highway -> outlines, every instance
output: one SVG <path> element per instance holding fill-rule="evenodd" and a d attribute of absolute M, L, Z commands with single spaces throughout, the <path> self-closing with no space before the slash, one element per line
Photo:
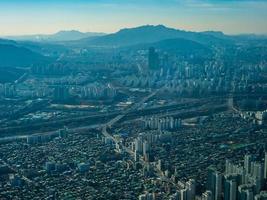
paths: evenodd
<path fill-rule="evenodd" d="M 104 125 L 102 129 L 102 133 L 104 137 L 111 138 L 115 144 L 120 142 L 119 140 L 115 138 L 107 131 L 107 127 L 111 128 L 112 126 L 124 117 L 126 116 L 126 114 L 136 109 L 140 109 L 141 106 L 147 101 L 159 92 L 159 90 L 157 90 L 141 100 L 140 102 L 131 107 L 126 111 L 125 110 L 124 114 L 119 115 L 113 119 L 109 121 L 106 125 Z M 164 176 L 157 168 L 155 163 L 151 164 L 151 165 L 153 169 L 156 173 L 157 177 L 161 179 L 161 180 L 169 183 L 175 185 L 175 183 L 169 179 L 170 178 Z M 121 145 L 122 147 L 124 152 L 127 152 L 134 160 L 134 155 L 135 153 L 129 148 L 122 144 Z M 144 166 L 146 163 L 142 157 L 142 155 L 139 159 L 139 162 Z"/>
<path fill-rule="evenodd" d="M 105 134 L 104 135 L 112 138 L 110 134 L 107 133 L 107 128 L 110 128 L 119 121 L 122 120 L 126 121 L 142 117 L 143 116 L 148 116 L 156 114 L 162 117 L 171 116 L 177 116 L 180 118 L 184 118 L 197 115 L 206 114 L 212 110 L 220 110 L 220 108 L 224 108 L 226 106 L 223 104 L 218 106 L 214 105 L 209 106 L 210 101 L 204 100 L 206 101 L 200 100 L 192 102 L 188 105 L 188 103 L 183 103 L 152 108 L 145 109 L 137 111 L 131 110 L 139 107 L 141 103 L 143 103 L 155 95 L 155 91 L 152 95 L 150 93 L 149 97 L 150 98 L 146 97 L 141 101 L 135 105 L 128 108 L 127 110 L 117 114 L 113 113 L 105 117 L 112 118 L 108 122 L 104 122 L 98 121 L 90 125 L 78 126 L 80 120 L 84 122 L 95 117 L 99 117 L 103 118 L 105 116 L 101 115 L 92 117 L 84 117 L 74 118 L 71 122 L 77 122 L 77 127 L 76 125 L 72 127 L 68 127 L 69 132 L 73 133 L 90 129 L 103 129 Z M 10 131 L 13 135 L 4 134 L 5 129 L 0 129 L 0 133 L 5 137 L 0 137 L 0 142 L 8 142 L 16 140 L 25 140 L 28 135 L 49 135 L 57 133 L 58 129 L 62 128 L 67 122 L 63 123 L 60 119 L 60 121 L 54 121 L 52 124 L 48 123 L 43 123 L 43 126 L 49 126 L 54 127 L 54 130 L 44 132 L 42 131 L 34 133 L 33 132 L 29 133 L 14 134 L 14 131 Z M 18 127 L 18 130 L 26 129 L 35 130 L 30 127 Z M 60 122 L 61 126 L 54 126 Z M 68 119 L 69 122 L 72 119 Z M 113 142 L 118 142 L 117 140 Z"/>
<path fill-rule="evenodd" d="M 95 128 L 99 129 L 100 127 L 102 133 L 104 137 L 112 139 L 112 140 L 115 144 L 120 142 L 117 138 L 113 137 L 113 135 L 107 131 L 111 128 L 126 116 L 141 108 L 144 103 L 157 94 L 158 91 L 155 91 L 149 95 L 145 97 L 139 102 L 138 102 L 131 106 L 126 110 L 116 116 L 107 122 L 105 123 L 96 124 L 87 126 L 77 127 L 70 128 L 69 131 L 73 133 L 76 133 L 80 131 L 85 131 L 89 129 Z M 157 169 L 156 164 L 157 163 L 149 163 L 158 178 L 161 180 L 169 183 L 175 185 L 173 181 L 166 177 Z M 167 115 L 175 115 L 179 114 L 188 113 L 188 110 L 184 109 L 181 110 L 181 107 L 178 107 L 176 107 L 176 110 L 174 108 L 173 110 L 167 107 L 168 109 L 174 111 L 166 114 Z M 12 137 L 0 138 L 0 142 L 6 140 L 10 140 L 14 139 L 18 140 L 22 139 L 25 140 L 27 136 L 28 135 L 24 135 L 22 136 L 16 136 Z M 128 153 L 133 159 L 134 157 L 134 152 L 128 147 L 122 144 L 120 144 L 124 152 Z M 8 165 L 12 170 L 21 175 L 21 176 L 26 182 L 35 184 L 33 182 L 25 177 L 17 170 Z M 49 131 L 51 132 L 41 133 L 36 133 L 32 135 L 45 135 L 54 134 L 58 132 L 56 131 Z M 206 110 L 210 107 L 206 107 L 206 105 L 201 103 L 198 107 L 202 110 Z M 140 157 L 139 162 L 144 166 L 147 164 L 149 164 L 144 161 L 143 157 Z M 184 108 L 187 106 L 185 105 L 181 106 Z M 191 111 L 192 111 L 196 108 L 192 108 Z M 178 112 L 177 110 L 178 108 L 179 110 Z M 193 105 L 195 104 L 190 104 Z M 161 115 L 164 116 L 166 115 Z"/>
<path fill-rule="evenodd" d="M 111 120 L 116 121 L 120 118 L 133 118 L 137 116 L 145 116 L 150 115 L 157 114 L 161 112 L 170 112 L 184 108 L 188 108 L 193 107 L 210 102 L 216 102 L 225 98 L 226 97 L 213 97 L 202 99 L 193 100 L 189 102 L 184 102 L 168 105 L 163 105 L 154 107 L 144 108 L 144 103 L 157 94 L 158 90 L 157 90 L 145 97 L 138 103 L 132 105 L 127 109 L 123 111 L 116 111 L 108 113 L 96 113 L 84 116 L 72 117 L 61 119 L 52 120 L 27 124 L 10 126 L 6 127 L 0 127 L 0 138 L 9 136 L 14 135 L 18 135 L 27 134 L 28 130 L 37 131 L 46 127 L 46 131 L 50 131 L 62 128 L 64 126 L 68 126 L 69 128 L 87 125 L 89 121 L 92 124 L 102 123 L 102 122 L 110 119 L 109 124 L 113 124 Z M 114 118 L 119 117 L 116 119 Z"/>
<path fill-rule="evenodd" d="M 151 98 L 155 96 L 160 90 L 161 89 L 157 90 L 147 96 L 143 98 L 140 102 L 136 103 L 128 108 L 128 109 L 122 112 L 124 113 L 117 116 L 105 124 L 102 129 L 102 134 L 107 138 L 111 138 L 115 144 L 119 143 L 120 141 L 115 138 L 107 131 L 107 127 L 110 128 L 116 123 L 126 116 L 129 113 L 139 108 L 147 101 Z M 134 156 L 134 152 L 133 152 L 127 147 L 123 145 L 122 146 L 124 151 L 128 153 L 132 156 Z"/>
<path fill-rule="evenodd" d="M 116 141 L 114 137 L 107 132 L 107 127 L 111 128 L 113 125 L 119 121 L 124 117 L 130 112 L 134 110 L 151 98 L 155 95 L 156 95 L 159 90 L 156 91 L 145 97 L 138 103 L 133 106 L 131 106 L 128 110 L 124 111 L 123 110 L 123 114 L 119 114 L 115 117 L 110 120 L 109 122 L 105 123 L 95 124 L 87 126 L 78 127 L 70 128 L 69 131 L 72 132 L 77 132 L 94 128 L 101 128 L 102 126 L 102 132 L 105 137 L 108 137 L 112 138 L 115 143 L 118 143 L 118 141 Z M 49 135 L 57 133 L 57 129 L 56 131 L 50 131 L 43 133 L 28 134 L 22 135 L 9 136 L 0 138 L 0 142 L 7 142 L 17 140 L 21 140 L 26 139 L 28 135 Z M 100 114 L 100 115 L 93 116 L 87 117 L 89 116 L 84 117 L 80 117 L 76 119 L 75 120 L 84 120 L 92 117 L 105 117 L 108 115 L 104 114 Z M 115 114 L 116 113 L 112 113 L 111 116 Z M 71 119 L 68 119 L 69 122 Z M 58 122 L 54 122 L 52 123 L 56 123 Z M 64 122 L 64 120 L 61 121 Z M 72 120 L 73 121 L 74 121 L 74 119 Z"/>

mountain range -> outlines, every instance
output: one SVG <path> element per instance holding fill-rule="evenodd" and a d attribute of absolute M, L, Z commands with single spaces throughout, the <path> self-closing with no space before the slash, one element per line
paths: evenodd
<path fill-rule="evenodd" d="M 185 39 L 197 42 L 203 44 L 207 45 L 222 44 L 227 44 L 231 42 L 220 37 L 216 37 L 215 35 L 206 33 L 196 32 L 190 32 L 166 27 L 162 25 L 155 26 L 151 25 L 145 25 L 147 26 L 142 26 L 134 28 L 127 29 L 123 29 L 115 33 L 106 35 L 100 37 L 92 38 L 85 38 L 80 40 L 80 43 L 84 45 L 93 46 L 115 47 L 130 46 L 138 44 L 151 43 L 158 42 L 162 40 L 179 38 L 181 39 Z M 223 33 L 220 34 L 224 35 Z"/>
<path fill-rule="evenodd" d="M 29 49 L 19 45 L 16 42 L 4 40 L 0 40 L 0 67 L 29 67 L 30 65 L 49 61 L 51 59 L 42 55 L 30 50 Z"/>
<path fill-rule="evenodd" d="M 162 25 L 153 26 L 151 25 L 139 26 L 141 27 L 123 29 L 115 33 L 110 34 L 98 33 L 82 33 L 78 31 L 61 31 L 52 35 L 38 35 L 6 37 L 10 39 L 0 39 L 0 67 L 6 67 L 10 66 L 14 67 L 24 67 L 35 63 L 46 62 L 53 57 L 58 57 L 64 54 L 73 54 L 73 50 L 86 48 L 88 49 L 97 47 L 98 50 L 104 47 L 104 48 L 137 49 L 147 49 L 152 46 L 168 52 L 173 52 L 184 55 L 187 54 L 201 54 L 203 55 L 210 52 L 213 46 L 232 46 L 238 43 L 243 42 L 252 41 L 258 44 L 257 40 L 260 40 L 260 44 L 266 44 L 266 36 L 247 35 L 237 36 L 230 36 L 223 33 L 214 31 L 198 32 L 193 32 L 169 28 Z M 17 41 L 10 40 L 11 38 Z"/>
<path fill-rule="evenodd" d="M 4 38 L 14 40 L 20 41 L 24 41 L 43 42 L 56 42 L 73 41 L 91 37 L 101 36 L 105 35 L 104 33 L 88 32 L 83 33 L 83 32 L 78 31 L 74 30 L 69 30 L 71 31 L 60 31 L 54 34 L 47 35 L 43 34 L 30 35 L 14 36 L 8 36 Z"/>

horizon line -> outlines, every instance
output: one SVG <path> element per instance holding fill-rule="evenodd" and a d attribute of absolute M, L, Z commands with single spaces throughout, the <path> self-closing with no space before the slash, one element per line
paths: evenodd
<path fill-rule="evenodd" d="M 93 33 L 104 34 L 108 35 L 109 34 L 113 34 L 125 29 L 130 29 L 142 27 L 147 26 L 164 26 L 164 27 L 182 31 L 191 32 L 201 33 L 202 32 L 220 32 L 224 34 L 225 35 L 235 36 L 242 35 L 248 35 L 263 36 L 267 36 L 267 33 L 261 33 L 249 32 L 229 33 L 225 32 L 221 30 L 214 30 L 210 29 L 204 30 L 200 30 L 184 29 L 176 27 L 173 27 L 167 26 L 163 24 L 144 24 L 142 25 L 135 26 L 129 27 L 122 27 L 118 29 L 115 31 L 108 32 L 96 31 L 82 31 L 81 29 L 77 28 L 78 29 L 73 28 L 59 29 L 56 31 L 51 32 L 27 33 L 12 34 L 8 35 L 2 35 L 0 32 L 0 38 L 9 37 L 17 37 L 36 36 L 41 35 L 46 36 L 50 36 L 56 34 L 60 32 L 66 32 L 77 31 L 81 33 Z"/>

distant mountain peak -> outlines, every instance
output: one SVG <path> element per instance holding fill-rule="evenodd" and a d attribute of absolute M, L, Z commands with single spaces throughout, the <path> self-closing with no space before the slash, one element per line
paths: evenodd
<path fill-rule="evenodd" d="M 137 27 L 129 28 L 125 28 L 118 31 L 118 33 L 121 32 L 127 31 L 142 30 L 157 30 L 155 29 L 160 30 L 171 30 L 169 29 L 176 30 L 172 28 L 169 28 L 161 24 L 157 25 L 152 25 L 148 24 L 146 25 L 139 26 Z"/>
<path fill-rule="evenodd" d="M 109 47 L 107 46 L 116 47 L 129 46 L 138 44 L 151 43 L 157 42 L 162 40 L 180 38 L 190 40 L 204 44 L 211 44 L 222 43 L 222 40 L 228 38 L 217 37 L 213 34 L 210 34 L 198 32 L 193 32 L 181 30 L 176 29 L 167 27 L 163 25 L 159 24 L 160 25 L 145 25 L 137 27 L 121 29 L 121 30 L 115 33 L 92 39 L 86 41 L 89 46 L 104 46 Z M 82 41 L 85 42 L 85 40 Z"/>
<path fill-rule="evenodd" d="M 106 35 L 104 33 L 90 32 L 81 32 L 77 30 L 61 30 L 53 34 L 44 34 L 30 35 L 18 36 L 14 36 L 6 37 L 6 38 L 14 40 L 25 41 L 44 42 L 55 42 L 72 41 L 79 40 L 84 38 L 100 36 Z"/>
<path fill-rule="evenodd" d="M 218 37 L 223 37 L 226 35 L 221 31 L 203 31 L 205 32 L 201 32 L 201 33 L 210 35 Z"/>
<path fill-rule="evenodd" d="M 59 31 L 55 32 L 57 33 L 51 34 L 54 35 L 59 34 L 72 33 L 83 33 L 77 30 L 61 30 Z"/>
<path fill-rule="evenodd" d="M 71 29 L 73 30 L 61 30 L 56 33 L 60 33 L 73 32 L 77 32 L 82 33 L 82 32 L 77 30 Z"/>

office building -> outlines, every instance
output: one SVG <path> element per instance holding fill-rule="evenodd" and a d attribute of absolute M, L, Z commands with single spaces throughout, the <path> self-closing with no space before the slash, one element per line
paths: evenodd
<path fill-rule="evenodd" d="M 148 61 L 148 65 L 150 70 L 158 70 L 159 68 L 159 56 L 154 47 L 150 47 L 152 48 L 149 48 Z"/>
<path fill-rule="evenodd" d="M 212 194 L 212 200 L 219 200 L 221 199 L 222 187 L 222 177 L 221 173 L 220 173 L 213 168 L 212 167 L 208 169 L 208 183 L 207 188 Z"/>

